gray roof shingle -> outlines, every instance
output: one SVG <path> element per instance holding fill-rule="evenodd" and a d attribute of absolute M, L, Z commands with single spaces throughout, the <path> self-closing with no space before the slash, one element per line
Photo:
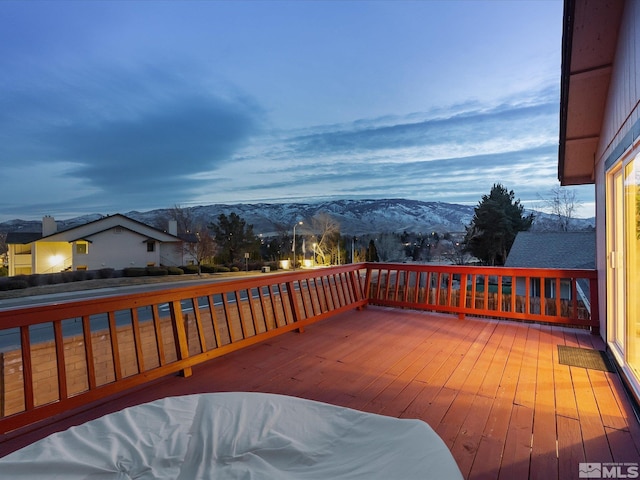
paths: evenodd
<path fill-rule="evenodd" d="M 519 232 L 516 238 L 505 263 L 506 267 L 580 269 L 596 269 L 596 238 L 595 231 L 580 232 Z"/>

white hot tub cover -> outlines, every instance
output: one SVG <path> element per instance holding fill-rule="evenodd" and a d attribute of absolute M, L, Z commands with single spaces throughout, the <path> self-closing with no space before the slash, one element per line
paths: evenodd
<path fill-rule="evenodd" d="M 297 479 L 462 479 L 461 473 L 445 444 L 427 424 L 419 420 L 393 418 L 298 398 L 271 394 L 233 392 L 170 397 L 120 411 L 52 435 L 0 459 L 0 478 L 16 480 L 31 479 L 71 480 L 82 479 Z"/>

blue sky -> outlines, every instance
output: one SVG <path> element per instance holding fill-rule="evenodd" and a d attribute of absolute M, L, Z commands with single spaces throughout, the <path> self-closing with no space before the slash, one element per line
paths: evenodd
<path fill-rule="evenodd" d="M 219 203 L 310 201 L 338 198 L 405 198 L 476 205 L 497 181 L 513 191 L 525 206 L 539 207 L 557 183 L 557 159 L 562 0 L 356 1 L 162 1 L 41 1 L 0 1 L 0 154 L 1 170 L 0 221 L 16 218 L 36 219 L 47 213 L 61 219 L 88 213 L 111 213 Z M 582 216 L 593 216 L 593 187 L 576 188 Z"/>

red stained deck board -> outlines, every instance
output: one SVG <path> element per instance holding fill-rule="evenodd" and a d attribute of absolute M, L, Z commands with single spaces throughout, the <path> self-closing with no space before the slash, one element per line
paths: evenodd
<path fill-rule="evenodd" d="M 521 405 L 533 409 L 534 405 L 536 384 L 537 380 L 538 347 L 539 341 L 539 330 L 536 326 L 532 326 L 527 331 L 527 338 L 524 349 L 520 374 L 518 379 L 514 404 Z"/>
<path fill-rule="evenodd" d="M 513 324 L 506 324 L 506 330 L 502 338 L 495 355 L 494 356 L 478 392 L 481 395 L 492 398 L 496 398 L 506 368 L 508 364 L 509 356 L 512 351 L 516 334 L 516 329 Z"/>
<path fill-rule="evenodd" d="M 558 466 L 556 451 L 556 422 L 553 367 L 553 339 L 550 326 L 542 326 L 540 330 L 538 356 L 538 372 L 535 392 L 534 413 L 531 460 L 530 479 L 545 479 L 557 476 Z"/>
<path fill-rule="evenodd" d="M 573 384 L 570 367 L 559 363 L 557 345 L 565 345 L 565 340 L 563 332 L 554 327 L 553 332 L 553 341 L 556 346 L 553 352 L 554 391 L 555 395 L 556 411 L 557 415 L 575 419 L 577 419 L 578 415 Z"/>
<path fill-rule="evenodd" d="M 534 413 L 532 408 L 522 405 L 514 405 L 508 431 L 506 437 L 501 466 L 498 478 L 502 480 L 519 479 L 529 478 L 530 463 L 531 457 L 531 441 Z"/>
<path fill-rule="evenodd" d="M 612 460 L 604 428 L 594 393 L 591 389 L 591 384 L 586 369 L 577 367 L 571 367 L 571 371 L 574 382 L 574 386 L 576 394 L 576 400 L 587 462 L 611 462 Z"/>
<path fill-rule="evenodd" d="M 629 431 L 613 429 L 608 427 L 605 427 L 607 438 L 612 454 L 614 462 L 627 463 L 636 463 L 640 462 L 640 452 L 633 440 Z"/>
<path fill-rule="evenodd" d="M 576 479 L 580 477 L 578 472 L 579 464 L 586 461 L 582 439 L 580 423 L 577 419 L 559 416 L 557 418 L 558 444 L 558 477 L 561 479 Z"/>

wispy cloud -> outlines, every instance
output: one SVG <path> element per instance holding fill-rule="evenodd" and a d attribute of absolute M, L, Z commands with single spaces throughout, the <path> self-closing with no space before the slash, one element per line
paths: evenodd
<path fill-rule="evenodd" d="M 290 2 L 271 4 L 248 2 L 200 2 L 185 8 L 180 3 L 56 2 L 52 3 L 8 2 L 0 17 L 0 160 L 3 166 L 3 190 L 0 199 L 0 219 L 120 212 L 184 205 L 333 198 L 400 197 L 474 204 L 498 181 L 530 203 L 556 184 L 561 10 L 560 2 L 474 2 L 462 5 L 457 2 Z M 443 22 L 454 18 L 459 28 L 455 31 Z"/>
<path fill-rule="evenodd" d="M 210 181 L 233 179 L 233 187 L 225 188 L 225 181 L 217 182 L 216 194 L 203 193 L 198 201 L 242 201 L 257 197 L 300 198 L 308 191 L 321 192 L 327 197 L 406 197 L 415 199 L 475 203 L 498 181 L 515 190 L 517 194 L 529 199 L 537 198 L 549 191 L 553 184 L 557 165 L 558 89 L 547 87 L 518 101 L 507 99 L 495 105 L 471 104 L 452 106 L 450 113 L 443 110 L 374 119 L 364 119 L 345 124 L 322 126 L 296 131 L 266 134 L 234 155 L 231 161 L 206 175 Z"/>
<path fill-rule="evenodd" d="M 62 204 L 82 202 L 104 208 L 153 207 L 171 191 L 171 198 L 186 199 L 198 181 L 184 181 L 189 174 L 213 169 L 229 160 L 242 145 L 262 128 L 264 112 L 247 97 L 214 95 L 205 86 L 176 75 L 151 70 L 125 71 L 114 69 L 68 73 L 56 82 L 49 75 L 46 82 L 31 81 L 28 86 L 13 85 L 13 91 L 0 97 L 0 156 L 10 164 L 29 169 L 29 184 L 40 185 L 47 201 L 34 203 L 31 209 L 57 208 Z M 24 213 L 30 201 L 19 205 L 6 205 L 5 210 Z"/>

